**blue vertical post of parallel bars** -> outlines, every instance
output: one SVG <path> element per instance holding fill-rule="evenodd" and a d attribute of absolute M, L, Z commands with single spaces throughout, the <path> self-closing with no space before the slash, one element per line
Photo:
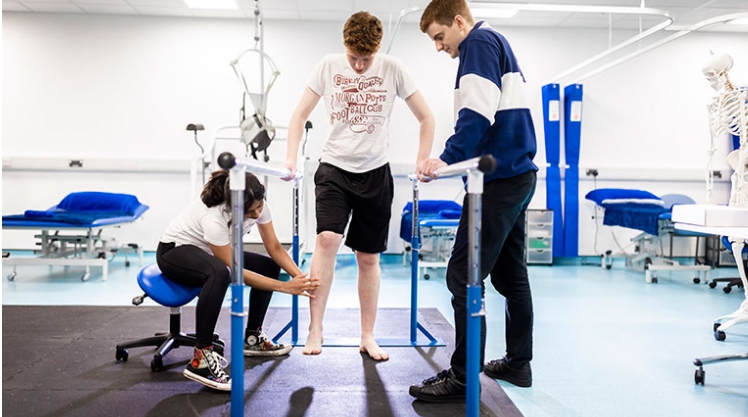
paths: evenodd
<path fill-rule="evenodd" d="M 578 257 L 579 211 L 579 164 L 581 137 L 583 86 L 579 84 L 572 84 L 565 87 L 564 92 L 564 135 L 566 168 L 564 183 L 565 187 L 564 210 L 565 217 L 564 232 L 564 239 L 565 257 Z"/>
<path fill-rule="evenodd" d="M 560 120 L 561 116 L 560 99 L 560 89 L 558 84 L 546 84 L 542 89 L 545 143 L 547 165 L 546 170 L 546 207 L 553 211 L 553 243 L 552 252 L 554 256 L 564 256 L 563 224 L 563 215 L 561 194 L 560 157 Z"/>

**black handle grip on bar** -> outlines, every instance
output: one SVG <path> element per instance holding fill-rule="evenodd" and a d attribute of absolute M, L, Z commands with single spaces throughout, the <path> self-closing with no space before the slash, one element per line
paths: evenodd
<path fill-rule="evenodd" d="M 218 163 L 220 167 L 226 170 L 230 170 L 232 168 L 236 165 L 236 158 L 232 153 L 228 152 L 224 152 L 219 155 L 218 159 Z"/>
<path fill-rule="evenodd" d="M 497 163 L 495 159 L 492 155 L 483 155 L 478 162 L 478 169 L 485 174 L 489 174 L 493 172 L 497 167 Z"/>

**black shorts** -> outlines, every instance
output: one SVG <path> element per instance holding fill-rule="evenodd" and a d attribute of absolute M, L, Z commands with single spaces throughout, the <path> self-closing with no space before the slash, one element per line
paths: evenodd
<path fill-rule="evenodd" d="M 391 209 L 394 193 L 394 187 L 389 164 L 364 173 L 352 173 L 322 162 L 314 175 L 315 182 L 317 233 L 328 231 L 343 235 L 350 217 L 350 224 L 345 242 L 345 245 L 356 251 L 367 253 L 380 253 L 386 249 L 391 215 Z"/>

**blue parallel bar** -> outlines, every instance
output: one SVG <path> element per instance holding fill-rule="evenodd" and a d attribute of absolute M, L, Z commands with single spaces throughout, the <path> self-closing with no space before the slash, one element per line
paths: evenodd
<path fill-rule="evenodd" d="M 292 249 L 292 258 L 295 264 L 300 267 L 299 218 L 299 183 L 297 179 L 293 192 L 293 226 Z M 299 311 L 299 306 L 298 295 L 292 295 L 292 319 L 271 339 L 277 343 L 282 336 L 291 328 L 291 344 L 294 346 L 298 345 L 298 333 Z"/>
<path fill-rule="evenodd" d="M 299 306 L 298 295 L 292 295 L 292 318 L 290 324 L 292 331 L 292 345 L 298 345 L 298 333 L 299 311 Z M 292 241 L 292 256 L 296 265 L 300 266 L 300 256 L 299 237 L 298 230 L 295 230 Z M 295 210 L 298 214 L 298 202 L 296 198 L 295 203 Z M 298 220 L 298 215 L 296 217 Z"/>
<path fill-rule="evenodd" d="M 411 272 L 412 276 L 411 283 L 411 300 L 410 323 L 410 340 L 413 345 L 415 345 L 417 340 L 417 330 L 419 326 L 417 321 L 418 279 L 419 272 L 418 259 L 419 254 L 418 243 L 418 239 L 416 233 L 414 233 L 411 242 Z"/>
<path fill-rule="evenodd" d="M 419 258 L 420 244 L 419 240 L 420 232 L 418 223 L 419 221 L 419 197 L 418 184 L 414 180 L 413 185 L 413 196 L 411 226 L 411 300 L 410 323 L 410 341 L 413 346 L 417 346 L 417 331 L 420 326 L 417 321 L 418 288 L 419 270 Z"/>
<path fill-rule="evenodd" d="M 467 316 L 467 357 L 466 372 L 467 376 L 466 380 L 467 384 L 466 399 L 466 416 L 471 417 L 477 417 L 479 414 L 480 392 L 480 384 L 479 375 L 480 341 L 482 309 L 481 290 L 481 286 L 468 285 L 467 290 L 468 303 Z"/>
<path fill-rule="evenodd" d="M 231 389 L 231 417 L 242 417 L 244 413 L 244 376 L 243 329 L 244 325 L 243 320 L 243 286 L 240 282 L 239 284 L 232 284 L 231 323 L 231 376 L 232 380 Z"/>

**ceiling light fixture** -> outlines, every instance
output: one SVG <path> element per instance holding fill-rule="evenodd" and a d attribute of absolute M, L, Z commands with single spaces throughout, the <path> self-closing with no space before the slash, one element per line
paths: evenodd
<path fill-rule="evenodd" d="M 508 19 L 514 17 L 520 10 L 501 7 L 494 7 L 500 5 L 497 3 L 471 3 L 470 10 L 474 17 L 479 17 L 490 18 L 492 17 L 504 19 Z"/>
<path fill-rule="evenodd" d="M 239 8 L 235 0 L 183 0 L 189 8 L 196 9 L 224 10 L 238 10 Z"/>

